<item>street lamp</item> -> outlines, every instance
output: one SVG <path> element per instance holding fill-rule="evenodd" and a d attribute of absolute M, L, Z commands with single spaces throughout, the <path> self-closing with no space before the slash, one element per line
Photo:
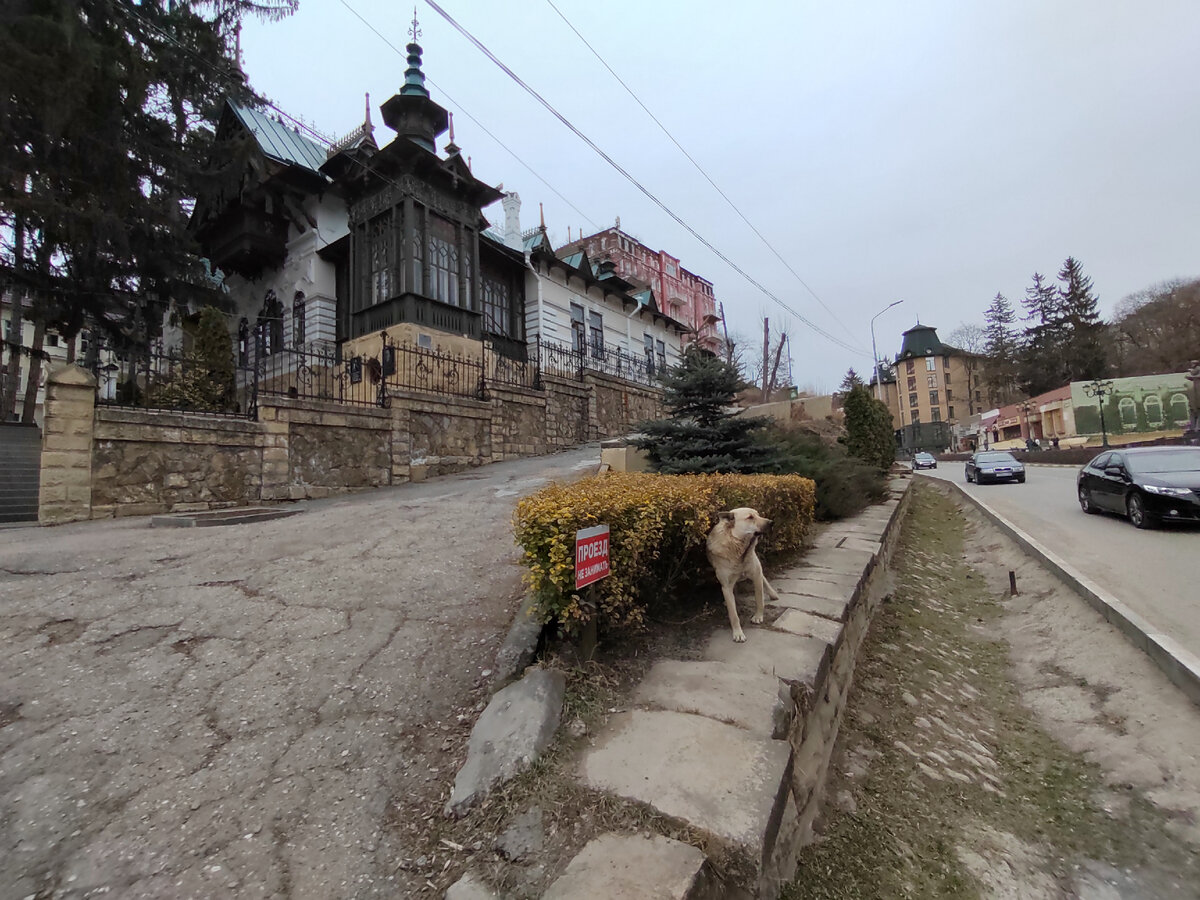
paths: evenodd
<path fill-rule="evenodd" d="M 879 364 L 879 360 L 877 352 L 874 331 L 874 321 L 881 315 L 888 310 L 904 302 L 902 299 L 892 302 L 873 317 L 870 321 L 870 328 L 871 334 L 874 369 L 874 380 L 876 387 L 875 398 L 879 400 L 878 393 L 878 387 L 880 379 Z"/>
<path fill-rule="evenodd" d="M 1102 430 L 1102 445 L 1105 449 L 1109 446 L 1104 415 L 1104 397 L 1112 393 L 1114 383 L 1110 380 L 1106 381 L 1098 378 L 1083 385 L 1084 393 L 1089 397 L 1097 397 L 1100 414 L 1100 422 Z"/>

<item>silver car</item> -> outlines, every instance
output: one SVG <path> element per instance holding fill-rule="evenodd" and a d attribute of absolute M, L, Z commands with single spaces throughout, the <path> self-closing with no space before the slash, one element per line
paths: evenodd
<path fill-rule="evenodd" d="M 965 477 L 967 482 L 982 484 L 989 482 L 1012 481 L 1024 483 L 1026 479 L 1025 466 L 1008 451 L 981 451 L 973 454 L 967 461 L 965 467 Z"/>

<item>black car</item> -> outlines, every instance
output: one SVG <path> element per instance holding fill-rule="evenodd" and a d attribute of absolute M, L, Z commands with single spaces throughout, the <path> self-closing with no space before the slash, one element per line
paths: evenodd
<path fill-rule="evenodd" d="M 1024 483 L 1026 479 L 1025 466 L 1007 451 L 981 451 L 973 454 L 965 464 L 965 481 L 980 484 L 989 482 L 1010 481 Z"/>
<path fill-rule="evenodd" d="M 925 468 L 932 469 L 937 469 L 937 460 L 932 454 L 925 452 L 919 452 L 914 455 L 912 462 L 912 467 L 914 471 Z"/>
<path fill-rule="evenodd" d="M 1136 448 L 1102 452 L 1080 470 L 1077 480 L 1078 502 L 1085 513 L 1108 511 L 1128 516 L 1134 527 L 1148 528 L 1162 521 L 1200 521 L 1200 447 L 1174 446 Z"/>

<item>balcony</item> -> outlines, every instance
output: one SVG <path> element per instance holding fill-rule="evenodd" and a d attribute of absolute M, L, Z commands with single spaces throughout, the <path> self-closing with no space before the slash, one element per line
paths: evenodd
<path fill-rule="evenodd" d="M 354 313 L 351 319 L 351 338 L 378 332 L 396 324 L 413 324 L 433 330 L 479 339 L 482 333 L 482 317 L 480 313 L 447 304 L 411 293 L 404 293 L 385 302 Z"/>

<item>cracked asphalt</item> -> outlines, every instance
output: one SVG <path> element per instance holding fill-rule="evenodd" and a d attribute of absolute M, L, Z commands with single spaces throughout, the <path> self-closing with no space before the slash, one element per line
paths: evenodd
<path fill-rule="evenodd" d="M 146 517 L 0 532 L 0 898 L 358 897 L 410 895 L 425 879 L 410 862 L 422 829 L 447 794 L 454 775 L 454 753 L 487 693 L 487 673 L 522 591 L 509 520 L 516 500 L 550 480 L 579 477 L 593 471 L 599 455 L 595 445 L 552 456 L 502 463 L 427 482 L 303 504 L 303 515 L 261 523 L 201 529 L 151 529 Z"/>

